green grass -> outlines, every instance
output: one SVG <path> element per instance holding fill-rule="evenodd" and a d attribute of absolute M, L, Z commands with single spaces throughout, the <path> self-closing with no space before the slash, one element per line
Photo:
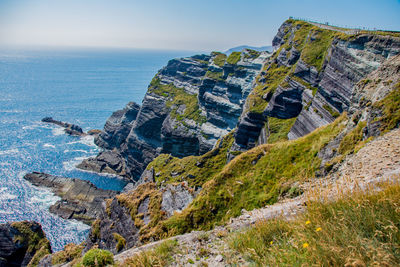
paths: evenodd
<path fill-rule="evenodd" d="M 214 64 L 220 67 L 223 67 L 226 61 L 227 57 L 225 54 L 218 52 L 212 52 L 211 55 L 216 57 L 213 58 L 213 60 Z"/>
<path fill-rule="evenodd" d="M 232 52 L 227 59 L 226 63 L 227 62 L 229 64 L 234 65 L 238 63 L 241 57 L 241 52 Z"/>
<path fill-rule="evenodd" d="M 296 118 L 286 119 L 281 119 L 270 117 L 268 119 L 269 134 L 270 134 L 268 138 L 268 143 L 275 143 L 275 142 L 288 140 L 287 136 L 289 132 L 296 120 Z"/>
<path fill-rule="evenodd" d="M 158 246 L 153 249 L 142 252 L 130 258 L 123 262 L 120 266 L 139 267 L 162 266 L 166 266 L 173 262 L 173 258 L 174 254 L 183 253 L 178 250 L 178 241 L 174 239 L 172 240 L 168 240 L 163 242 Z"/>
<path fill-rule="evenodd" d="M 244 232 L 232 234 L 228 239 L 231 248 L 243 255 L 247 261 L 258 266 L 398 266 L 400 262 L 400 212 L 399 208 L 400 202 L 400 185 L 389 185 L 384 187 L 384 191 L 377 193 L 356 193 L 333 202 L 327 203 L 314 202 L 308 203 L 306 213 L 291 221 L 278 219 L 262 222 Z"/>
<path fill-rule="evenodd" d="M 207 71 L 205 77 L 215 80 L 219 81 L 222 80 L 223 76 L 223 72 L 221 71 L 219 72 Z"/>
<path fill-rule="evenodd" d="M 317 29 L 313 28 L 309 34 L 315 38 L 315 40 L 308 40 L 302 51 L 301 57 L 305 63 L 315 67 L 319 71 L 321 71 L 323 63 L 327 54 L 328 48 L 330 47 L 335 36 L 334 32 L 327 30 Z"/>
<path fill-rule="evenodd" d="M 87 252 L 85 254 L 80 262 L 73 266 L 76 267 L 82 267 L 80 266 L 89 267 L 103 267 L 114 264 L 114 259 L 113 255 L 110 251 L 98 249 L 94 248 L 96 249 L 91 249 Z"/>
<path fill-rule="evenodd" d="M 62 251 L 57 252 L 52 255 L 52 264 L 55 265 L 70 262 L 72 261 L 72 264 L 76 263 L 74 262 L 73 261 L 81 257 L 84 246 L 83 244 L 78 245 L 71 243 L 66 245 Z"/>
<path fill-rule="evenodd" d="M 184 181 L 187 181 L 189 187 L 201 186 L 224 167 L 227 160 L 226 155 L 233 142 L 233 132 L 222 138 L 221 145 L 217 144 L 215 149 L 200 156 L 190 156 L 180 159 L 166 154 L 162 154 L 155 159 L 148 165 L 147 169 L 154 168 L 154 172 L 159 176 L 155 177 L 157 186 L 159 186 L 163 183 L 176 183 Z M 180 174 L 174 177 L 170 174 L 175 172 Z"/>
<path fill-rule="evenodd" d="M 382 133 L 386 132 L 398 126 L 400 122 L 400 83 L 397 83 L 394 88 L 394 90 L 390 93 L 382 100 L 374 104 L 374 108 L 382 110 L 383 116 L 377 119 L 381 122 L 381 129 Z"/>
<path fill-rule="evenodd" d="M 161 84 L 159 79 L 154 78 L 151 83 L 148 91 L 162 96 L 169 98 L 166 104 L 167 108 L 171 109 L 170 117 L 177 119 L 178 121 L 182 121 L 185 119 L 189 119 L 201 124 L 206 123 L 206 117 L 202 115 L 199 106 L 197 95 L 188 94 L 183 88 L 178 88 L 171 84 L 165 85 Z M 185 105 L 185 109 L 183 114 L 180 114 L 177 112 L 178 106 L 182 106 L 180 105 Z"/>
<path fill-rule="evenodd" d="M 281 191 L 281 186 L 285 183 L 303 180 L 314 176 L 320 165 L 321 161 L 317 155 L 319 150 L 337 135 L 344 127 L 341 123 L 344 119 L 343 115 L 333 123 L 297 140 L 276 143 L 274 144 L 262 145 L 243 153 L 235 158 L 211 179 L 203 185 L 203 189 L 195 200 L 181 213 L 173 216 L 164 222 L 163 229 L 172 235 L 186 232 L 195 229 L 210 229 L 216 224 L 222 223 L 232 217 L 240 215 L 242 209 L 250 210 L 275 203 Z"/>

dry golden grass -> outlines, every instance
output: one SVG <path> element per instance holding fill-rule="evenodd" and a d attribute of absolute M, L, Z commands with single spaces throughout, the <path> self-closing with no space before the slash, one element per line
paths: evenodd
<path fill-rule="evenodd" d="M 257 265 L 282 266 L 394 266 L 400 264 L 400 184 L 391 182 L 375 185 L 374 191 L 364 187 L 353 187 L 350 195 L 348 191 L 339 189 L 339 193 L 334 201 L 322 202 L 314 199 L 329 199 L 329 196 L 318 196 L 317 191 L 308 203 L 308 211 L 292 221 L 277 219 L 259 223 L 254 227 L 244 232 L 231 235 L 229 243 L 231 248 L 244 255 L 247 260 Z M 377 186 L 381 187 L 381 191 L 377 192 Z"/>

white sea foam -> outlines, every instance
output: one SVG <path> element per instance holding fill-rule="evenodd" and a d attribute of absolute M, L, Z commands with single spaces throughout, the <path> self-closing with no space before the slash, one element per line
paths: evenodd
<path fill-rule="evenodd" d="M 24 111 L 20 110 L 0 110 L 0 113 L 21 113 Z"/>
<path fill-rule="evenodd" d="M 55 146 L 51 144 L 46 143 L 42 145 L 44 146 L 42 147 L 51 148 L 55 148 Z"/>
<path fill-rule="evenodd" d="M 56 136 L 57 136 L 65 134 L 64 128 L 60 127 L 55 127 L 57 128 L 53 128 L 52 131 L 53 135 Z"/>
<path fill-rule="evenodd" d="M 30 125 L 23 126 L 22 129 L 25 130 L 33 130 L 39 127 L 43 127 L 45 125 L 43 125 L 39 122 L 34 122 L 34 124 Z"/>
<path fill-rule="evenodd" d="M 0 151 L 0 155 L 4 155 L 17 154 L 19 153 L 19 150 L 17 148 L 13 148 L 15 149 L 12 149 Z"/>
<path fill-rule="evenodd" d="M 75 144 L 79 144 L 78 143 L 82 144 L 92 147 L 97 147 L 94 142 L 94 137 L 90 135 L 86 135 L 88 136 L 84 136 L 79 139 L 79 140 L 66 143 L 69 145 Z"/>
<path fill-rule="evenodd" d="M 15 199 L 19 196 L 11 194 L 5 191 L 9 190 L 5 187 L 1 187 L 0 190 L 0 201 L 11 200 Z"/>
<path fill-rule="evenodd" d="M 84 157 L 77 157 L 71 160 L 63 162 L 63 167 L 66 171 L 70 171 L 75 170 L 77 165 L 82 161 L 88 158 L 87 156 L 82 156 Z"/>
<path fill-rule="evenodd" d="M 83 150 L 82 149 L 72 150 L 67 149 L 63 151 L 65 152 L 63 153 L 78 152 L 85 153 L 85 154 L 89 153 L 89 151 Z"/>
<path fill-rule="evenodd" d="M 11 215 L 14 213 L 10 211 L 8 211 L 0 210 L 0 214 L 3 215 Z"/>
<path fill-rule="evenodd" d="M 28 200 L 29 203 L 34 204 L 38 204 L 42 205 L 46 207 L 50 207 L 52 205 L 57 201 L 61 199 L 61 198 L 57 196 L 48 189 L 46 188 L 42 188 L 31 185 L 31 186 L 37 190 L 33 190 L 34 195 Z"/>

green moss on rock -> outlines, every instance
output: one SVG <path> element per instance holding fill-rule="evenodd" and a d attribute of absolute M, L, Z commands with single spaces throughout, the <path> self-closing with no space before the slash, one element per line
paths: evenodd
<path fill-rule="evenodd" d="M 233 65 L 237 64 L 241 58 L 241 54 L 243 53 L 240 52 L 232 52 L 227 59 L 227 63 Z"/>
<path fill-rule="evenodd" d="M 220 67 L 223 67 L 226 61 L 227 57 L 225 54 L 218 52 L 212 52 L 211 55 L 214 56 L 213 61 L 214 64 Z"/>

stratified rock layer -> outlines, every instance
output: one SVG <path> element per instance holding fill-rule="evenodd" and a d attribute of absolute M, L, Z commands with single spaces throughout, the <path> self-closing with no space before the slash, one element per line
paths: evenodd
<path fill-rule="evenodd" d="M 105 150 L 96 157 L 83 162 L 77 167 L 88 170 L 117 174 L 133 180 L 137 180 L 148 164 L 161 153 L 168 153 L 178 157 L 202 154 L 212 149 L 218 139 L 230 132 L 235 127 L 242 110 L 245 99 L 252 89 L 252 84 L 266 58 L 270 55 L 266 52 L 245 51 L 239 55 L 236 62 L 226 60 L 226 56 L 220 53 L 215 53 L 172 60 L 168 62 L 167 66 L 160 70 L 151 83 L 140 107 L 134 103 L 130 103 L 122 110 L 114 112 L 107 121 L 103 132 L 95 140 L 96 144 Z"/>
<path fill-rule="evenodd" d="M 246 106 L 240 118 L 235 135 L 235 143 L 232 149 L 243 151 L 262 143 L 268 142 L 268 117 L 283 119 L 297 118 L 287 135 L 288 139 L 295 139 L 309 133 L 317 128 L 330 123 L 341 113 L 349 109 L 354 86 L 358 82 L 380 66 L 384 61 L 400 53 L 400 38 L 395 36 L 364 33 L 348 34 L 322 28 L 315 24 L 292 20 L 288 20 L 280 28 L 273 41 L 273 45 L 277 49 L 274 55 L 269 59 L 257 80 L 257 85 L 246 102 Z M 274 77 L 274 73 L 279 70 L 279 74 Z M 259 101 L 253 101 L 255 97 Z"/>
<path fill-rule="evenodd" d="M 58 201 L 50 207 L 50 211 L 66 219 L 77 219 L 89 224 L 98 217 L 104 208 L 104 200 L 115 196 L 117 192 L 115 191 L 99 189 L 90 182 L 78 179 L 59 177 L 43 173 L 34 172 L 25 175 L 24 178 L 35 186 L 46 187 L 48 188 L 62 199 Z"/>

